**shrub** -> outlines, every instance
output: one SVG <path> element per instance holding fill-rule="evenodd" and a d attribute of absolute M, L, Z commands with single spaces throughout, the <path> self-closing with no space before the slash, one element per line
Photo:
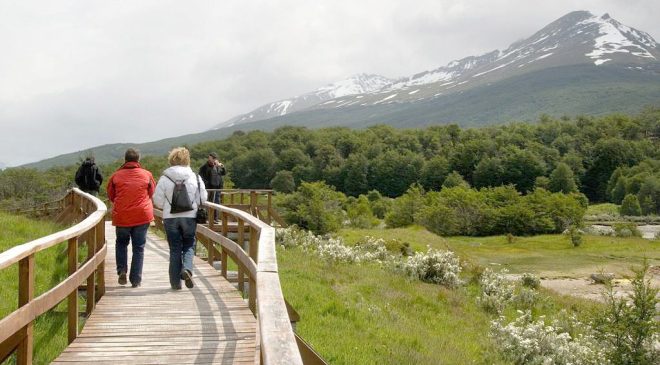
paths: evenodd
<path fill-rule="evenodd" d="M 641 207 L 637 196 L 632 194 L 626 195 L 621 204 L 620 213 L 621 215 L 630 216 L 640 216 L 642 212 L 641 211 Z"/>
<path fill-rule="evenodd" d="M 579 247 L 582 243 L 583 240 L 582 233 L 576 226 L 572 225 L 571 225 L 568 230 L 568 234 L 571 241 L 574 247 Z"/>
<path fill-rule="evenodd" d="M 493 272 L 491 269 L 487 268 L 482 273 L 479 280 L 481 288 L 481 294 L 477 299 L 478 303 L 488 312 L 498 314 L 502 312 L 508 303 L 512 300 L 514 292 L 515 285 L 503 275 L 509 272 L 504 268 L 500 273 Z"/>
<path fill-rule="evenodd" d="M 613 224 L 612 228 L 613 228 L 615 236 L 620 237 L 641 237 L 641 233 L 637 227 L 636 223 L 629 222 L 624 223 L 619 223 Z"/>
<path fill-rule="evenodd" d="M 412 256 L 407 258 L 403 265 L 404 271 L 410 276 L 425 282 L 433 283 L 449 287 L 455 287 L 461 284 L 459 277 L 461 270 L 459 259 L 450 251 L 441 251 L 430 248 L 426 253 L 416 253 Z"/>
<path fill-rule="evenodd" d="M 520 278 L 521 284 L 522 286 L 533 289 L 538 289 L 540 286 L 540 278 L 537 276 L 533 274 L 529 273 L 523 273 Z"/>
<path fill-rule="evenodd" d="M 270 181 L 270 185 L 275 191 L 285 193 L 290 193 L 295 191 L 295 184 L 293 174 L 289 171 L 283 170 L 276 173 L 274 178 Z"/>
<path fill-rule="evenodd" d="M 378 220 L 374 216 L 369 203 L 368 199 L 364 195 L 360 195 L 353 203 L 348 205 L 347 212 L 348 219 L 351 227 L 360 228 L 371 228 L 378 224 Z"/>
<path fill-rule="evenodd" d="M 423 189 L 418 185 L 412 185 L 406 192 L 405 194 L 393 201 L 391 209 L 385 217 L 385 221 L 388 227 L 396 228 L 397 227 L 402 227 L 410 225 L 414 223 L 414 215 L 422 206 L 424 193 Z"/>
<path fill-rule="evenodd" d="M 505 358 L 515 364 L 562 365 L 580 364 L 585 365 L 600 365 L 608 364 L 601 347 L 590 333 L 573 335 L 562 330 L 562 327 L 556 320 L 547 325 L 542 316 L 534 322 L 530 310 L 526 312 L 507 325 L 503 325 L 503 317 L 491 323 L 491 336 L 502 352 Z M 573 318 L 573 328 L 583 327 Z"/>
<path fill-rule="evenodd" d="M 536 290 L 525 287 L 523 287 L 514 295 L 513 301 L 517 308 L 531 309 L 539 300 L 539 295 Z"/>
<path fill-rule="evenodd" d="M 643 365 L 658 364 L 660 360 L 660 326 L 656 319 L 658 301 L 658 289 L 652 287 L 650 280 L 646 278 L 649 266 L 645 264 L 642 269 L 635 271 L 635 277 L 632 281 L 632 293 L 626 298 L 616 297 L 611 284 L 606 292 L 606 301 L 607 307 L 606 312 L 597 316 L 595 320 L 595 326 L 597 337 L 607 344 L 608 357 L 613 364 L 636 364 Z"/>
<path fill-rule="evenodd" d="M 344 212 L 341 207 L 345 199 L 344 194 L 337 192 L 331 187 L 322 182 L 306 183 L 303 182 L 298 188 L 296 192 L 287 196 L 281 204 L 285 210 L 284 217 L 287 222 L 312 231 L 317 234 L 324 234 L 335 231 L 340 228 L 343 221 Z"/>

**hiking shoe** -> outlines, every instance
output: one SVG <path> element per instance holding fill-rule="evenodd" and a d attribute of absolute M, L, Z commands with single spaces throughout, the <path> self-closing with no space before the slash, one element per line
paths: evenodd
<path fill-rule="evenodd" d="M 193 288 L 194 286 L 194 284 L 192 280 L 192 275 L 190 271 L 188 270 L 184 270 L 182 273 L 182 278 L 184 279 L 186 287 L 189 288 Z"/>
<path fill-rule="evenodd" d="M 126 272 L 120 272 L 119 275 L 118 279 L 118 283 L 121 285 L 126 285 L 127 283 L 127 279 Z"/>

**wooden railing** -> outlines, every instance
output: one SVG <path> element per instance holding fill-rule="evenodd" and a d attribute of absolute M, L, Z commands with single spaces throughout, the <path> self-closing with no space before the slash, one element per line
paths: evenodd
<path fill-rule="evenodd" d="M 230 208 L 233 208 L 247 212 L 270 225 L 276 223 L 282 227 L 286 225 L 272 205 L 273 190 L 259 189 L 207 189 L 209 196 L 209 201 L 215 202 L 214 196 L 219 195 L 218 200 L 220 204 Z"/>
<path fill-rule="evenodd" d="M 12 248 L 0 254 L 0 270 L 6 269 L 18 263 L 18 304 L 19 308 L 0 320 L 0 363 L 15 352 L 17 357 L 17 364 L 22 365 L 32 363 L 34 340 L 33 328 L 35 319 L 56 306 L 67 297 L 68 325 L 68 340 L 70 344 L 78 335 L 78 288 L 86 281 L 87 301 L 86 310 L 88 314 L 92 312 L 96 302 L 105 293 L 104 266 L 106 253 L 104 217 L 106 213 L 106 206 L 102 201 L 77 189 L 73 189 L 58 203 L 61 210 L 58 215 L 58 221 L 70 223 L 79 222 L 72 227 Z M 53 288 L 35 298 L 35 254 L 65 241 L 68 243 L 68 277 Z M 78 263 L 78 243 L 85 243 L 87 247 L 87 258 L 82 264 Z M 47 271 L 53 268 L 42 268 Z"/>
<path fill-rule="evenodd" d="M 218 258 L 221 262 L 221 274 L 227 279 L 228 258 L 237 264 L 238 270 L 238 288 L 247 297 L 248 305 L 257 318 L 258 324 L 258 345 L 254 363 L 268 365 L 302 365 L 303 363 L 287 310 L 280 283 L 276 256 L 275 235 L 274 228 L 245 211 L 205 201 L 204 205 L 211 212 L 210 217 L 215 216 L 221 218 L 220 233 L 213 229 L 213 219 L 209 219 L 210 225 L 197 224 L 197 238 L 206 247 L 208 263 L 213 264 Z M 156 210 L 156 224 L 162 229 L 162 211 Z M 235 240 L 229 239 L 230 225 L 236 228 L 234 232 Z M 248 282 L 247 293 L 245 286 Z"/>

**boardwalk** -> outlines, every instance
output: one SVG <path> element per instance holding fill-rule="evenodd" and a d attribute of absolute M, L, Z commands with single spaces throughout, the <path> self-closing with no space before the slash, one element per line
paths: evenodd
<path fill-rule="evenodd" d="M 256 342 L 256 320 L 238 291 L 212 267 L 196 256 L 194 260 L 194 289 L 171 290 L 168 278 L 168 243 L 151 232 L 148 236 L 145 254 L 142 286 L 138 288 L 118 285 L 115 269 L 114 249 L 115 233 L 114 228 L 106 222 L 106 232 L 108 251 L 105 269 L 106 291 L 76 340 L 57 358 L 53 364 L 220 364 L 255 364 Z"/>

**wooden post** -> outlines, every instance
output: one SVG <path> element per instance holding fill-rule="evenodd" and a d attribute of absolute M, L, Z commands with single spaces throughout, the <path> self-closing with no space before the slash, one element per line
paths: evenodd
<path fill-rule="evenodd" d="M 98 285 L 97 296 L 97 300 L 101 298 L 105 293 L 105 279 L 104 272 L 105 260 L 103 260 L 99 266 L 96 273 Z M 102 247 L 106 245 L 105 226 L 105 220 L 101 220 L 98 225 L 96 231 L 96 237 L 97 235 L 96 244 L 96 252 L 100 251 Z"/>
<path fill-rule="evenodd" d="M 207 260 L 210 266 L 211 265 L 213 268 L 214 260 L 214 252 L 213 247 L 214 249 L 214 243 L 211 239 L 207 240 L 207 245 L 205 245 L 207 249 Z"/>
<path fill-rule="evenodd" d="M 227 237 L 228 233 L 228 222 L 229 216 L 226 212 L 222 212 L 221 214 L 222 224 L 222 235 L 226 237 Z"/>
<path fill-rule="evenodd" d="M 224 247 L 222 247 L 221 250 L 221 274 L 226 280 L 227 276 L 228 256 Z"/>
<path fill-rule="evenodd" d="M 256 190 L 255 192 L 254 190 L 250 192 L 250 214 L 252 214 L 254 216 L 258 217 L 256 210 L 257 201 L 257 197 Z"/>
<path fill-rule="evenodd" d="M 69 344 L 74 341 L 78 333 L 78 298 L 77 287 L 68 295 L 68 342 Z M 77 269 L 78 242 L 78 238 L 75 237 L 68 240 L 68 271 L 70 277 Z"/>
<path fill-rule="evenodd" d="M 256 279 L 250 276 L 249 279 L 249 292 L 248 303 L 249 307 L 252 312 L 252 313 L 256 315 Z"/>
<path fill-rule="evenodd" d="M 18 306 L 21 307 L 28 304 L 34 297 L 35 281 L 35 272 L 34 268 L 35 264 L 35 256 L 33 254 L 19 261 L 19 298 Z M 17 365 L 25 365 L 32 364 L 34 340 L 33 333 L 33 321 L 24 327 L 25 336 L 19 344 L 17 348 Z"/>
<path fill-rule="evenodd" d="M 230 194 L 230 204 L 233 205 L 234 205 L 235 194 L 231 193 Z"/>
<path fill-rule="evenodd" d="M 244 203 L 244 193 L 242 190 L 240 193 L 240 204 L 243 205 Z"/>
<path fill-rule="evenodd" d="M 238 217 L 238 224 L 237 222 L 238 232 L 238 239 L 237 243 L 241 246 L 241 249 L 245 250 L 244 243 L 244 221 Z M 244 294 L 244 279 L 243 266 L 239 264 L 237 275 L 238 273 L 238 288 L 241 294 Z"/>
<path fill-rule="evenodd" d="M 95 278 L 96 277 L 95 272 L 91 272 L 93 273 L 87 278 L 86 293 L 87 298 L 86 303 L 86 314 L 89 316 L 95 308 L 96 287 Z M 97 245 L 98 235 L 96 231 L 99 230 L 99 225 L 96 225 L 93 229 L 89 231 L 87 243 L 87 261 L 93 258 L 97 251 Z"/>
<path fill-rule="evenodd" d="M 267 213 L 267 222 L 270 226 L 271 225 L 272 219 L 271 214 L 272 208 L 271 210 L 272 204 L 272 191 L 268 191 L 267 204 L 268 208 Z"/>
<path fill-rule="evenodd" d="M 250 229 L 249 251 L 249 255 L 253 260 L 256 263 L 254 264 L 258 263 L 258 236 L 257 229 L 251 226 Z"/>

